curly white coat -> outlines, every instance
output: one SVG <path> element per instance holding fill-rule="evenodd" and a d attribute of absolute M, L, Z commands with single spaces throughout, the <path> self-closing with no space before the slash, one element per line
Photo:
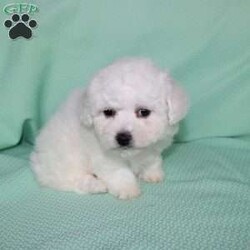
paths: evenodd
<path fill-rule="evenodd" d="M 31 156 L 32 167 L 38 180 L 42 185 L 61 190 L 83 193 L 109 192 L 121 199 L 127 199 L 135 197 L 140 194 L 137 178 L 151 182 L 158 182 L 163 180 L 164 174 L 162 168 L 161 152 L 172 144 L 173 136 L 178 132 L 178 123 L 185 115 L 187 111 L 187 98 L 184 92 L 170 77 L 166 72 L 159 69 L 148 59 L 140 58 L 125 58 L 113 63 L 96 74 L 87 88 L 81 88 L 74 90 L 67 100 L 41 131 L 36 141 L 35 149 Z M 124 132 L 131 134 L 131 142 L 130 147 L 121 147 L 117 141 L 117 134 Z M 148 116 L 144 117 L 137 116 L 140 109 L 149 110 Z M 105 116 L 103 111 L 108 109 L 114 111 L 112 116 Z"/>

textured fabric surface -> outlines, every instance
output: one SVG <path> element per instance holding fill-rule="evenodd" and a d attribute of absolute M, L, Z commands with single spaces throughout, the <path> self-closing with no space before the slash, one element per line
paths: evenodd
<path fill-rule="evenodd" d="M 24 146 L 3 152 L 0 156 L 1 167 L 0 190 L 0 219 L 1 223 L 0 232 L 0 249 L 162 249 L 203 249 L 248 250 L 250 245 L 250 215 L 249 211 L 250 203 L 250 188 L 249 184 L 250 172 L 249 167 L 250 163 L 249 142 L 236 139 L 211 139 L 175 145 L 165 156 L 164 167 L 166 174 L 166 180 L 159 184 L 142 184 L 142 197 L 132 201 L 120 201 L 108 194 L 94 195 L 79 195 L 71 193 L 58 192 L 38 187 L 28 166 L 27 157 L 30 147 Z M 15 171 L 9 170 L 14 167 Z"/>
<path fill-rule="evenodd" d="M 38 27 L 33 30 L 33 38 L 29 40 L 21 38 L 14 40 L 9 39 L 7 28 L 2 25 L 10 16 L 1 11 L 0 18 L 0 233 L 0 249 L 153 249 L 191 249 L 246 250 L 250 249 L 250 96 L 250 66 L 249 62 L 250 48 L 250 1 L 222 0 L 218 1 L 128 0 L 124 1 L 110 0 L 95 1 L 91 0 L 35 0 L 27 2 L 37 4 L 39 12 L 30 16 L 38 22 Z M 86 84 L 94 73 L 114 60 L 124 56 L 144 56 L 152 58 L 158 65 L 169 70 L 174 77 L 187 91 L 190 98 L 190 112 L 183 123 L 175 145 L 165 155 L 164 166 L 167 178 L 164 182 L 156 185 L 142 183 L 143 195 L 138 199 L 126 202 L 117 200 L 110 195 L 81 195 L 59 192 L 39 187 L 35 181 L 29 167 L 28 156 L 32 148 L 27 142 L 32 143 L 38 131 L 74 87 Z M 7 4 L 21 1 L 0 0 L 0 11 Z"/>

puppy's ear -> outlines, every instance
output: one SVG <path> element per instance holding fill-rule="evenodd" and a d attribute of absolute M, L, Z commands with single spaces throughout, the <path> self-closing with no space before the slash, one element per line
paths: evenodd
<path fill-rule="evenodd" d="M 91 127 L 92 125 L 92 119 L 90 109 L 89 97 L 88 96 L 87 90 L 84 90 L 82 94 L 81 103 L 80 118 L 81 124 L 82 124 L 87 127 Z"/>
<path fill-rule="evenodd" d="M 169 125 L 173 125 L 177 123 L 184 118 L 187 112 L 188 108 L 188 99 L 186 94 L 184 90 L 172 80 L 168 74 L 164 72 L 162 76 L 162 78 L 166 87 L 166 93 L 165 91 L 166 97 L 165 96 L 168 109 L 168 113 Z"/>

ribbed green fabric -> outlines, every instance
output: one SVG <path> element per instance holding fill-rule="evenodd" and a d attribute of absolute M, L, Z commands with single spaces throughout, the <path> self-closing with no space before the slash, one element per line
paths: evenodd
<path fill-rule="evenodd" d="M 142 197 L 132 201 L 120 201 L 108 194 L 92 195 L 79 195 L 71 193 L 58 192 L 38 187 L 28 166 L 27 157 L 30 147 L 24 146 L 3 152 L 0 156 L 0 162 L 4 163 L 0 173 L 0 219 L 1 223 L 0 232 L 0 249 L 127 249 L 153 249 L 228 250 L 249 250 L 250 238 L 250 189 L 249 185 L 250 173 L 250 144 L 242 140 L 234 139 L 210 139 L 175 145 L 165 157 L 164 167 L 166 174 L 166 180 L 159 184 L 142 184 Z M 9 171 L 14 167 L 16 171 Z"/>

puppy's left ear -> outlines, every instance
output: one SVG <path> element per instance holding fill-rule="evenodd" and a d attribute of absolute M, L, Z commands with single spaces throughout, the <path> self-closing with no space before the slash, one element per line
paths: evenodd
<path fill-rule="evenodd" d="M 85 126 L 87 127 L 91 127 L 93 122 L 92 123 L 92 119 L 90 109 L 90 105 L 88 96 L 87 91 L 88 90 L 84 90 L 82 94 L 81 101 L 80 119 L 81 123 Z"/>
<path fill-rule="evenodd" d="M 168 113 L 169 125 L 173 125 L 177 123 L 184 118 L 188 110 L 188 99 L 186 94 L 184 90 L 172 80 L 168 74 L 164 72 L 162 78 L 163 76 L 163 81 L 165 82 L 166 90 L 165 95 L 166 93 L 166 100 L 168 108 Z"/>

